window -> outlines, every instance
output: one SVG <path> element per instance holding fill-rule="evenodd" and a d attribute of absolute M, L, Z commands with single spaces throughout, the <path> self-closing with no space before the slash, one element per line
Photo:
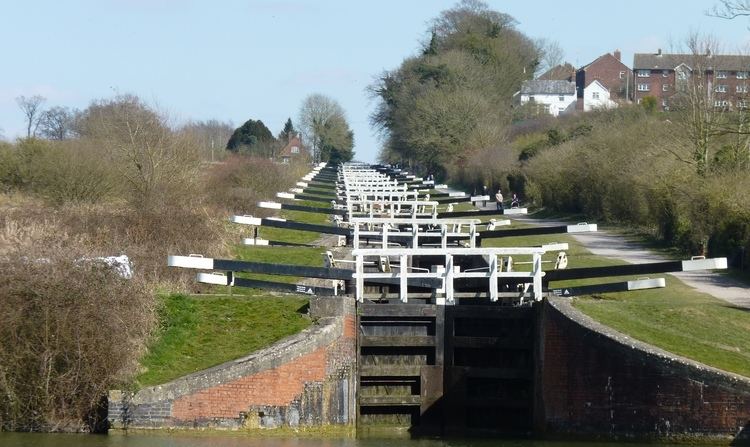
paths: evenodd
<path fill-rule="evenodd" d="M 723 93 L 727 92 L 727 85 L 725 85 L 719 84 L 721 85 L 716 85 L 715 90 L 715 92 Z"/>
<path fill-rule="evenodd" d="M 299 152 L 299 147 L 297 146 L 292 146 L 291 149 L 291 153 L 294 154 L 298 154 Z"/>
<path fill-rule="evenodd" d="M 662 87 L 662 91 L 665 92 L 669 91 L 669 84 L 663 84 Z"/>
<path fill-rule="evenodd" d="M 559 96 L 558 98 L 560 102 L 564 102 L 565 99 L 564 96 Z"/>
<path fill-rule="evenodd" d="M 736 104 L 737 107 L 743 109 L 748 108 L 748 101 L 746 100 L 738 100 Z"/>
<path fill-rule="evenodd" d="M 737 85 L 736 88 L 736 92 L 739 93 L 748 93 L 748 86 L 747 84 L 743 84 L 741 85 Z"/>
<path fill-rule="evenodd" d="M 662 100 L 662 106 L 665 111 L 668 111 L 669 109 L 668 103 L 667 100 Z"/>
<path fill-rule="evenodd" d="M 687 80 L 688 76 L 688 75 L 687 71 L 683 70 L 677 72 L 678 79 L 682 81 L 683 81 Z"/>
<path fill-rule="evenodd" d="M 649 77 L 650 75 L 650 70 L 637 70 L 637 77 Z"/>
<path fill-rule="evenodd" d="M 648 84 L 638 84 L 637 89 L 639 91 L 650 91 L 650 85 Z"/>
<path fill-rule="evenodd" d="M 529 96 L 529 102 L 534 103 L 535 101 L 535 97 L 533 96 Z"/>
<path fill-rule="evenodd" d="M 718 108 L 723 107 L 727 107 L 730 105 L 729 101 L 725 100 L 715 100 L 714 102 L 714 106 Z"/>
<path fill-rule="evenodd" d="M 668 77 L 669 75 L 669 71 L 667 70 L 662 70 L 662 76 L 664 77 Z"/>
<path fill-rule="evenodd" d="M 599 93 L 600 92 L 593 92 L 592 95 L 592 99 L 598 100 L 599 98 L 600 100 Z"/>
<path fill-rule="evenodd" d="M 624 79 L 625 77 L 626 72 L 624 71 L 620 71 L 619 73 L 619 77 L 620 79 Z"/>
<path fill-rule="evenodd" d="M 748 79 L 749 75 L 748 77 L 749 73 L 746 71 L 738 71 L 736 74 L 736 78 L 739 79 Z"/>
<path fill-rule="evenodd" d="M 716 78 L 719 79 L 726 79 L 728 76 L 728 72 L 726 71 L 717 71 L 716 74 Z"/>

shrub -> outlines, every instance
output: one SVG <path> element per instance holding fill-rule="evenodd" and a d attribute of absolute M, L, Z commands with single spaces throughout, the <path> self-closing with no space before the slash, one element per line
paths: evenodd
<path fill-rule="evenodd" d="M 83 252 L 68 250 L 27 250 L 0 257 L 0 300 L 3 310 L 0 314 L 0 396 L 0 430 L 97 430 L 103 422 L 101 413 L 102 398 L 111 387 L 130 378 L 137 368 L 137 361 L 155 324 L 155 302 L 141 281 L 123 279 L 110 267 L 98 262 L 79 260 L 84 256 Z"/>

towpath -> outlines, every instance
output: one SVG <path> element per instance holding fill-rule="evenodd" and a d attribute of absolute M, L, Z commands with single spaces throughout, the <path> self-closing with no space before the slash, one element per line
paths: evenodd
<path fill-rule="evenodd" d="M 601 229 L 594 233 L 586 233 L 572 234 L 570 235 L 595 255 L 622 260 L 629 263 L 643 263 L 665 261 L 669 259 L 660 254 L 650 250 L 642 245 L 634 242 L 614 233 Z M 686 284 L 700 291 L 727 302 L 736 307 L 750 309 L 750 287 L 738 281 L 721 274 L 709 271 L 674 272 L 672 275 L 678 278 Z M 568 222 L 534 218 L 526 216 L 520 216 L 513 219 L 530 224 L 551 226 L 571 224 L 576 222 Z"/>

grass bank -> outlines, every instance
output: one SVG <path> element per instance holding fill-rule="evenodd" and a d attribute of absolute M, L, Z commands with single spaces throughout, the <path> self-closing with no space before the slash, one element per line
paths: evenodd
<path fill-rule="evenodd" d="M 599 322 L 637 339 L 674 353 L 720 369 L 750 377 L 750 310 L 733 308 L 730 304 L 699 292 L 670 275 L 664 275 L 668 287 L 661 289 L 600 294 L 575 298 L 572 303 L 575 307 Z M 593 255 L 571 236 L 559 235 L 530 236 L 483 240 L 483 246 L 510 246 L 537 245 L 553 242 L 568 242 L 569 268 L 624 264 L 625 262 Z M 556 288 L 560 287 L 631 280 L 635 277 L 610 277 L 556 282 L 551 285 Z M 544 259 L 554 259 L 553 253 L 547 255 Z"/>
<path fill-rule="evenodd" d="M 144 371 L 137 376 L 137 385 L 141 387 L 159 384 L 242 356 L 267 346 L 287 336 L 297 333 L 310 325 L 310 320 L 303 312 L 308 302 L 306 298 L 289 295 L 274 295 L 270 293 L 260 292 L 252 295 L 219 296 L 215 295 L 191 296 L 178 294 L 159 297 L 161 301 L 159 334 L 150 346 L 147 355 L 140 361 Z"/>

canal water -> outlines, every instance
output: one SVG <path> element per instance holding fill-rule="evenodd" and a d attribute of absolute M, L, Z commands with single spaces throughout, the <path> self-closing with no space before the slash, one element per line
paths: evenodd
<path fill-rule="evenodd" d="M 378 439 L 374 438 L 360 439 L 311 439 L 246 437 L 239 435 L 225 435 L 213 433 L 209 435 L 167 434 L 96 435 L 12 433 L 0 433 L 0 446 L 5 447 L 382 447 L 536 447 L 633 447 L 640 444 L 634 443 L 565 442 L 517 440 L 480 439 Z M 668 444 L 650 444 L 660 447 L 668 447 Z"/>

